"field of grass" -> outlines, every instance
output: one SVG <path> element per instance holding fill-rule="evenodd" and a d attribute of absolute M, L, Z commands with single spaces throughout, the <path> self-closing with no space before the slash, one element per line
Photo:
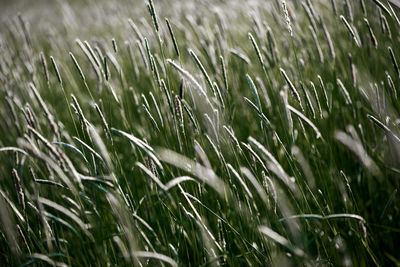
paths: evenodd
<path fill-rule="evenodd" d="M 400 266 L 400 95 L 400 6 L 397 1 L 369 0 L 239 1 L 235 0 L 207 1 L 87 1 L 46 1 L 39 7 L 24 5 L 20 13 L 3 11 L 4 18 L 0 31 L 0 259 L 1 266 L 219 266 Z"/>

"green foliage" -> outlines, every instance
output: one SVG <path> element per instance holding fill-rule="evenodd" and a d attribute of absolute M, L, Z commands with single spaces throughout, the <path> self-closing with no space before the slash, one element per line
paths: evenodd
<path fill-rule="evenodd" d="M 48 28 L 40 28 L 28 23 L 24 14 L 8 20 L 0 31 L 0 261 L 5 265 L 26 266 L 40 264 L 81 266 L 126 265 L 204 266 L 209 265 L 243 266 L 288 265 L 399 265 L 398 245 L 400 241 L 400 199 L 398 194 L 400 173 L 400 105 L 398 101 L 400 41 L 399 7 L 389 1 L 343 1 L 344 5 L 331 1 L 278 1 L 266 4 L 264 0 L 247 5 L 245 1 L 215 1 L 206 5 L 201 1 L 150 1 L 133 7 L 139 15 L 129 20 L 128 4 L 122 1 L 113 7 L 114 14 L 106 3 L 59 3 L 64 16 L 59 25 L 43 24 Z M 104 19 L 95 27 L 92 16 L 82 16 L 86 9 L 78 10 L 80 4 Z M 80 29 L 73 19 L 79 16 Z"/>

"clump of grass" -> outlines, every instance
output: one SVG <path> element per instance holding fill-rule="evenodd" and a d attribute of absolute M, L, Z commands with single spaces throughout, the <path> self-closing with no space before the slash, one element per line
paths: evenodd
<path fill-rule="evenodd" d="M 399 183 L 400 143 L 398 90 L 400 79 L 398 56 L 400 25 L 398 18 L 399 8 L 394 1 L 280 1 L 272 2 L 215 1 L 206 5 L 196 1 L 150 1 L 133 6 L 123 1 L 113 3 L 112 11 L 105 1 L 49 5 L 37 12 L 27 9 L 20 15 L 11 14 L 0 31 L 0 123 L 0 262 L 6 266 L 52 265 L 201 266 L 327 265 L 388 266 L 399 264 L 398 237 L 400 216 Z M 62 8 L 63 18 L 49 16 L 44 20 L 38 19 L 44 9 Z"/>

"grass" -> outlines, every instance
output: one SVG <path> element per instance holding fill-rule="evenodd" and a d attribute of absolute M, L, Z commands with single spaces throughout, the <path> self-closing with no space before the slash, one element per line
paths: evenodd
<path fill-rule="evenodd" d="M 399 57 L 400 37 L 399 7 L 395 1 L 272 1 L 267 4 L 261 1 L 218 1 L 212 2 L 167 0 L 133 4 L 122 1 L 114 4 L 90 1 L 79 3 L 58 1 L 56 12 L 45 22 L 34 9 L 10 15 L 0 29 L 0 261 L 7 266 L 54 265 L 86 266 L 91 265 L 237 266 L 294 265 L 399 266 L 400 218 L 399 179 L 400 141 L 398 89 L 400 85 Z"/>

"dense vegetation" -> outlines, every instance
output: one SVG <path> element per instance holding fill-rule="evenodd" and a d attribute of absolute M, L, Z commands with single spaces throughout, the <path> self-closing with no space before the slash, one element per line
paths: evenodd
<path fill-rule="evenodd" d="M 226 265 L 230 266 L 289 265 L 400 265 L 400 200 L 398 192 L 400 173 L 400 105 L 398 99 L 400 84 L 400 31 L 399 8 L 395 1 L 362 0 L 300 1 L 149 1 L 137 3 L 86 1 L 81 3 L 58 1 L 53 16 L 46 21 L 45 11 L 24 10 L 4 21 L 0 33 L 0 260 L 3 265 L 60 265 L 83 266 L 145 265 L 185 266 Z"/>

